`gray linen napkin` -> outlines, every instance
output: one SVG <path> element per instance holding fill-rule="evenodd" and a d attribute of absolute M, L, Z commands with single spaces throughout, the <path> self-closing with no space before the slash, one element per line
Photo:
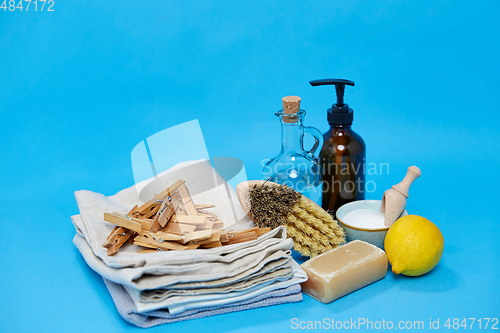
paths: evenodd
<path fill-rule="evenodd" d="M 177 322 L 185 320 L 201 318 L 209 316 L 275 305 L 302 301 L 301 286 L 297 284 L 284 289 L 280 289 L 269 292 L 247 300 L 218 306 L 188 310 L 175 315 L 170 314 L 167 310 L 157 310 L 142 314 L 137 313 L 134 303 L 124 287 L 103 278 L 104 281 L 111 295 L 119 314 L 128 322 L 134 325 L 142 328 L 146 328 L 164 324 Z"/>
<path fill-rule="evenodd" d="M 290 279 L 293 274 L 293 270 L 288 263 L 286 266 L 256 277 L 249 278 L 224 287 L 190 289 L 159 289 L 140 291 L 133 290 L 138 292 L 138 297 L 143 302 L 157 302 L 176 296 L 196 296 L 213 293 L 222 294 L 226 294 L 232 291 L 240 291 L 255 287 L 264 286 L 275 281 L 285 281 Z"/>
<path fill-rule="evenodd" d="M 301 271 L 294 268 L 291 278 L 285 280 L 275 279 L 267 282 L 263 285 L 257 287 L 253 287 L 240 291 L 231 291 L 226 294 L 215 293 L 192 296 L 180 296 L 174 297 L 158 302 L 143 303 L 137 296 L 137 292 L 131 294 L 128 287 L 126 288 L 135 304 L 138 311 L 142 313 L 154 310 L 167 308 L 171 314 L 175 314 L 183 312 L 187 310 L 215 306 L 227 304 L 252 298 L 270 291 L 286 288 L 293 285 L 297 285 L 306 281 L 308 276 L 302 276 Z M 292 261 L 292 264 L 297 264 Z"/>
<path fill-rule="evenodd" d="M 225 297 L 221 298 L 221 295 L 216 293 L 201 295 L 198 297 L 177 297 L 174 302 L 170 301 L 164 303 L 145 303 L 141 301 L 138 293 L 140 289 L 135 291 L 132 300 L 134 301 L 136 312 L 145 312 L 157 309 L 164 308 L 164 305 L 169 307 L 170 311 L 175 313 L 194 308 L 221 305 L 251 298 L 275 289 L 279 289 L 307 281 L 307 276 L 297 263 L 286 253 L 282 251 L 271 251 L 269 258 L 279 259 L 288 258 L 292 265 L 293 269 L 293 275 L 287 280 L 280 282 L 278 278 L 270 281 L 270 285 L 256 290 L 248 289 L 245 291 L 231 293 L 231 297 Z M 87 264 L 104 278 L 111 276 L 115 278 L 120 275 L 120 271 L 140 268 L 128 268 L 118 269 L 107 267 L 100 259 L 93 255 L 93 253 L 85 239 L 79 235 L 75 235 L 74 242 L 82 254 Z M 161 281 L 173 278 L 179 278 L 179 276 L 160 275 L 158 276 L 147 276 L 151 283 L 161 285 Z M 115 270 L 117 274 L 109 274 L 107 270 Z M 251 276 L 254 272 L 251 270 L 247 276 Z M 198 287 L 203 287 L 202 283 L 200 280 Z M 129 289 L 131 287 L 126 280 Z M 263 267 L 267 262 L 263 262 Z M 133 285 L 132 289 L 137 289 Z M 210 283 L 207 287 L 211 287 Z M 185 278 L 181 275 L 180 278 Z"/>
<path fill-rule="evenodd" d="M 140 267 L 118 268 L 108 267 L 103 260 L 95 256 L 85 238 L 78 234 L 76 234 L 73 241 L 89 266 L 102 276 L 117 283 L 124 284 L 139 290 L 162 288 L 175 283 L 202 282 L 234 277 L 233 281 L 243 277 L 242 273 L 246 272 L 251 274 L 260 269 L 268 262 L 267 258 L 274 260 L 290 257 L 285 251 L 289 250 L 294 246 L 291 239 L 276 238 L 258 239 L 258 243 L 251 247 L 241 250 L 242 255 L 231 257 L 232 255 L 220 256 L 218 261 L 210 261 L 191 264 L 165 265 L 154 265 Z M 169 253 L 188 251 L 170 251 L 151 255 L 163 257 L 166 263 L 169 263 Z M 190 250 L 192 257 L 207 250 Z M 284 226 L 282 231 L 275 229 L 267 234 L 271 234 L 277 231 L 276 236 L 285 231 Z M 75 221 L 75 215 L 72 220 Z"/>

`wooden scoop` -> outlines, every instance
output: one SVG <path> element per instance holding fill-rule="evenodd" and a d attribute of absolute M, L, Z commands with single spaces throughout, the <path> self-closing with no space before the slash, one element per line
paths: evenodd
<path fill-rule="evenodd" d="M 407 173 L 405 177 L 399 184 L 395 185 L 390 189 L 385 191 L 383 197 L 381 207 L 381 213 L 385 214 L 385 218 L 384 222 L 385 226 L 391 226 L 396 220 L 404 210 L 406 205 L 406 201 L 408 197 L 408 192 L 409 188 L 414 181 L 416 179 L 421 176 L 421 171 L 417 166 L 412 166 L 408 168 Z"/>

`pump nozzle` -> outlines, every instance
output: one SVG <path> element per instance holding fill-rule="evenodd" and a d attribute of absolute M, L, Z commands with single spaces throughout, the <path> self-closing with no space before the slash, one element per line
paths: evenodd
<path fill-rule="evenodd" d="M 355 86 L 353 85 L 355 85 L 353 81 L 342 79 L 321 79 L 319 80 L 314 80 L 309 82 L 312 86 L 329 85 L 335 85 L 336 89 L 337 99 L 337 106 L 341 108 L 344 106 L 343 98 L 344 96 L 345 85 Z"/>
<path fill-rule="evenodd" d="M 342 79 L 321 79 L 319 80 L 308 81 L 312 86 L 329 85 L 335 85 L 337 98 L 337 103 L 332 105 L 332 108 L 328 110 L 328 119 L 330 123 L 334 123 L 345 124 L 351 123 L 353 119 L 353 115 L 352 111 L 347 104 L 344 104 L 344 97 L 345 85 L 355 86 L 353 81 Z"/>

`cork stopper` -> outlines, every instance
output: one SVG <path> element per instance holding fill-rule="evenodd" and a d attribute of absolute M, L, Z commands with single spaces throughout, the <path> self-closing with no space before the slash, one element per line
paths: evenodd
<path fill-rule="evenodd" d="M 300 110 L 300 104 L 301 98 L 297 96 L 286 96 L 282 98 L 283 106 L 283 110 L 285 114 L 295 114 L 299 112 Z M 294 123 L 298 121 L 298 117 L 292 116 L 284 116 L 282 120 L 288 123 Z"/>

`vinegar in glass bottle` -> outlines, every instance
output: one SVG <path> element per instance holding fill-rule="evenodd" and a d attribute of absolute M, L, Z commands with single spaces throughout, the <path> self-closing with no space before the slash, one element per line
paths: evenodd
<path fill-rule="evenodd" d="M 283 103 L 283 109 L 275 114 L 279 118 L 281 125 L 281 148 L 280 152 L 277 156 L 266 163 L 262 172 L 264 178 L 276 183 L 286 185 L 301 193 L 316 203 L 320 204 L 321 200 L 321 178 L 322 174 L 320 164 L 318 160 L 317 152 L 321 149 L 323 142 L 323 137 L 320 131 L 312 127 L 304 126 L 305 111 L 300 108 L 300 97 L 296 96 L 287 96 L 282 99 Z M 315 140 L 313 147 L 308 150 L 304 149 L 303 138 L 307 135 L 311 135 Z"/>

